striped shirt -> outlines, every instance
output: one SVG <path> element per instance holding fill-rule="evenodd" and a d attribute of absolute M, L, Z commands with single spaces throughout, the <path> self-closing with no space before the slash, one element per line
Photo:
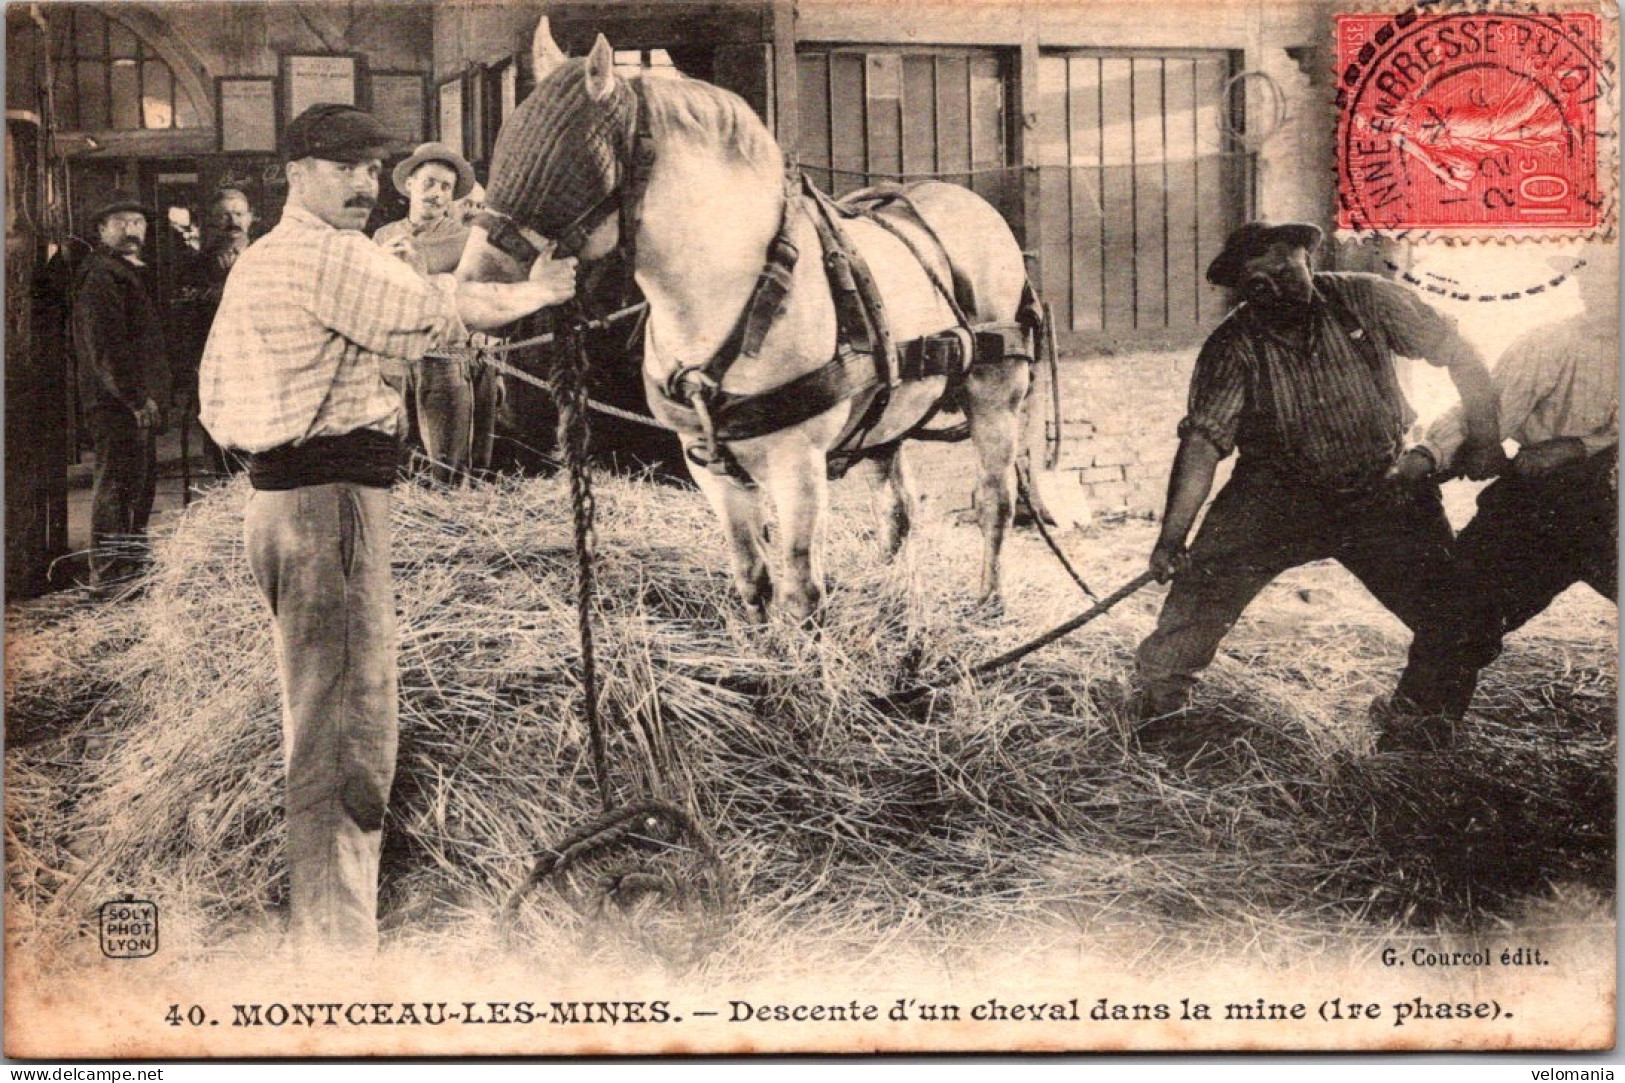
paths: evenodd
<path fill-rule="evenodd" d="M 300 207 L 289 205 L 276 228 L 244 251 L 230 272 L 199 368 L 200 420 L 219 445 L 255 452 L 364 429 L 396 434 L 403 405 L 400 395 L 381 376 L 386 359 L 416 359 L 445 340 L 461 341 L 467 333 L 456 311 L 451 277 L 423 278 L 357 231 L 337 230 Z"/>
<path fill-rule="evenodd" d="M 1201 434 L 1225 456 L 1238 446 L 1244 458 L 1264 460 L 1318 485 L 1336 490 L 1369 484 L 1393 464 L 1414 414 L 1399 387 L 1393 361 L 1394 355 L 1430 359 L 1455 332 L 1455 322 L 1428 306 L 1413 291 L 1372 274 L 1318 273 L 1300 338 L 1269 325 L 1255 306 L 1243 304 L 1210 335 L 1198 357 L 1192 378 L 1187 415 L 1180 424 L 1179 435 Z"/>
<path fill-rule="evenodd" d="M 1508 349 L 1494 369 L 1493 378 L 1498 395 L 1502 435 L 1523 447 L 1561 438 L 1580 438 L 1590 455 L 1618 444 L 1619 377 L 1618 331 L 1612 320 L 1581 316 L 1530 331 Z M 1430 451 L 1441 469 L 1448 467 L 1465 438 L 1459 405 L 1435 420 L 1420 445 Z"/>

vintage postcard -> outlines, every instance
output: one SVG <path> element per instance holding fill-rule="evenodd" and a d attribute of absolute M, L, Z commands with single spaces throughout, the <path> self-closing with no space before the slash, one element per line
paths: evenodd
<path fill-rule="evenodd" d="M 743 0 L 9 3 L 6 9 L 5 1055 L 38 1059 L 977 1051 L 1601 1051 L 1616 1042 L 1619 24 L 1602 0 L 1168 0 Z"/>

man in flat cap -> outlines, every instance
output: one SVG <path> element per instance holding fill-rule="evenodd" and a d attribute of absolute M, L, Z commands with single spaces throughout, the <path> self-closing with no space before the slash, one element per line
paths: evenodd
<path fill-rule="evenodd" d="M 1438 681 L 1443 693 L 1433 701 L 1411 702 L 1409 690 L 1419 683 L 1408 667 L 1394 696 L 1380 697 L 1373 707 L 1379 750 L 1429 751 L 1447 747 L 1476 690 L 1478 671 L 1500 654 L 1502 640 L 1544 610 L 1559 593 L 1582 581 L 1610 601 L 1617 598 L 1618 506 L 1619 268 L 1615 245 L 1591 245 L 1580 259 L 1554 257 L 1552 269 L 1575 278 L 1585 310 L 1575 317 L 1532 329 L 1507 349 L 1493 371 L 1503 433 L 1519 445 L 1515 457 L 1500 464 L 1499 478 L 1477 495 L 1477 513 L 1456 539 L 1456 586 L 1446 610 L 1450 621 L 1432 631 L 1441 642 L 1413 652 L 1413 658 L 1444 655 L 1449 664 Z M 1430 426 L 1424 439 L 1401 459 L 1400 472 L 1417 478 L 1454 470 L 1465 438 L 1462 411 L 1454 407 Z"/>
<path fill-rule="evenodd" d="M 397 736 L 395 610 L 390 574 L 389 488 L 395 477 L 402 398 L 384 378 L 385 367 L 464 339 L 470 327 L 494 329 L 574 295 L 574 262 L 539 259 L 523 283 L 459 283 L 450 275 L 422 276 L 360 233 L 377 199 L 381 161 L 392 140 L 372 115 L 348 106 L 319 103 L 297 116 L 284 131 L 281 154 L 290 190 L 280 223 L 238 257 L 229 274 L 200 367 L 201 420 L 220 446 L 246 453 L 253 492 L 245 512 L 246 556 L 272 614 L 283 708 L 293 942 L 369 955 L 376 947 L 376 900 L 381 828 L 394 774 Z"/>
<path fill-rule="evenodd" d="M 424 275 L 454 272 L 470 232 L 459 205 L 477 185 L 470 163 L 442 142 L 422 143 L 392 170 L 394 187 L 409 199 L 408 217 L 379 227 L 372 238 L 381 247 Z M 477 386 L 489 397 L 495 386 L 493 373 L 487 373 L 471 348 L 460 348 L 407 363 L 398 378 L 407 408 L 409 433 L 420 439 L 431 462 L 432 477 L 447 485 L 468 476 L 475 446 L 489 444 L 489 433 L 475 436 Z M 495 409 L 487 407 L 479 416 L 490 419 Z M 480 466 L 489 466 L 489 454 Z"/>
<path fill-rule="evenodd" d="M 1447 369 L 1462 399 L 1467 439 L 1461 466 L 1469 476 L 1482 477 L 1501 453 L 1493 392 L 1482 358 L 1447 319 L 1406 288 L 1371 274 L 1312 272 L 1308 261 L 1322 234 L 1314 225 L 1253 222 L 1236 229 L 1207 271 L 1209 282 L 1238 291 L 1244 302 L 1208 337 L 1195 365 L 1162 527 L 1149 564 L 1159 581 L 1174 579 L 1154 632 L 1138 648 L 1134 708 L 1143 721 L 1171 716 L 1186 705 L 1197 674 L 1210 663 L 1221 640 L 1256 594 L 1282 571 L 1330 557 L 1342 563 L 1416 634 L 1408 693 L 1425 702 L 1437 694 L 1435 660 L 1415 657 L 1418 646 L 1438 641 L 1421 633 L 1444 622 L 1441 602 L 1450 581 L 1452 533 L 1433 483 L 1403 484 L 1395 470 L 1413 414 L 1400 391 L 1394 355 L 1421 358 Z M 1217 463 L 1238 448 L 1241 455 L 1232 476 L 1215 500 L 1190 550 L 1185 539 L 1210 492 Z"/>
<path fill-rule="evenodd" d="M 142 255 L 151 208 L 123 194 L 95 209 L 90 218 L 99 244 L 77 273 L 72 299 L 72 339 L 86 424 L 94 444 L 95 466 L 92 504 L 90 578 L 92 585 L 107 588 L 129 578 L 140 567 L 140 552 L 156 489 L 156 440 L 164 421 L 161 405 L 169 400 L 170 380 L 166 339 L 156 305 L 156 282 Z"/>

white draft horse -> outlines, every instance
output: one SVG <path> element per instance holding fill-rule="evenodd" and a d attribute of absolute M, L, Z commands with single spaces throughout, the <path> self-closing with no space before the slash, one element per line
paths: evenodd
<path fill-rule="evenodd" d="M 625 78 L 615 72 L 611 47 L 601 34 L 587 58 L 567 59 L 554 43 L 544 16 L 535 35 L 537 87 L 505 124 L 495 145 L 486 217 L 473 230 L 457 276 L 474 281 L 516 280 L 540 251 L 598 260 L 622 243 L 621 229 L 633 232 L 635 278 L 649 304 L 644 371 L 652 402 L 674 372 L 710 359 L 736 330 L 781 223 L 800 254 L 784 302 L 754 357 L 742 357 L 725 372 L 724 391 L 755 395 L 824 366 L 837 349 L 837 316 L 817 234 L 798 197 L 787 193 L 782 152 L 755 113 L 736 95 L 696 79 Z M 828 510 L 827 455 L 855 408 L 849 398 L 800 423 L 726 446 L 750 485 L 690 465 L 691 474 L 727 528 L 737 589 L 752 619 L 763 619 L 773 595 L 799 621 L 814 617 L 824 597 L 823 526 Z M 1030 376 L 1027 360 L 1013 357 L 970 367 L 958 394 L 980 462 L 976 496 L 984 547 L 979 601 L 995 608 L 1001 603 L 1001 546 L 1012 519 L 1017 455 Z M 1001 215 L 982 198 L 959 186 L 930 182 L 910 189 L 910 198 L 972 290 L 976 311 L 966 313 L 972 323 L 1014 323 L 1026 279 L 1021 250 Z M 875 223 L 858 218 L 843 224 L 879 289 L 895 342 L 954 328 L 956 317 L 907 244 Z M 900 440 L 945 393 L 943 375 L 896 386 L 883 413 L 864 438 L 883 541 L 888 558 L 896 554 L 909 530 L 914 500 Z M 775 585 L 769 570 L 761 497 L 774 501 L 784 579 Z M 641 129 L 647 164 L 640 198 L 627 192 Z M 492 240 L 505 229 L 529 242 L 518 250 Z M 701 434 L 679 431 L 687 453 Z M 937 265 L 938 282 L 947 281 L 950 268 Z"/>

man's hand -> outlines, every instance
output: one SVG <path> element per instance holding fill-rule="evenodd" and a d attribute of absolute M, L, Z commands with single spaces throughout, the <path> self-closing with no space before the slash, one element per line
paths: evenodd
<path fill-rule="evenodd" d="M 459 314 L 467 328 L 474 331 L 494 332 L 521 318 L 541 309 L 555 306 L 571 299 L 576 293 L 576 259 L 551 259 L 552 246 L 548 244 L 531 266 L 527 280 L 520 282 L 484 282 L 454 279 L 448 275 L 435 277 L 452 281 Z"/>
<path fill-rule="evenodd" d="M 403 236 L 398 236 L 385 242 L 381 247 L 385 253 L 400 259 L 406 262 L 411 263 L 415 254 L 415 246 L 409 237 Z"/>
<path fill-rule="evenodd" d="M 1408 490 L 1416 488 L 1431 478 L 1437 466 L 1431 453 L 1424 448 L 1416 447 L 1405 452 L 1389 470 L 1388 477 L 1402 488 Z"/>
<path fill-rule="evenodd" d="M 1470 440 L 1458 451 L 1455 461 L 1461 473 L 1470 480 L 1480 481 L 1499 476 L 1507 471 L 1509 462 L 1500 444 Z"/>
<path fill-rule="evenodd" d="M 163 411 L 156 401 L 149 397 L 144 402 L 142 406 L 135 411 L 135 419 L 139 429 L 161 432 L 163 427 Z"/>
<path fill-rule="evenodd" d="M 1149 562 L 1149 568 L 1158 583 L 1166 583 L 1172 578 L 1183 573 L 1189 566 L 1190 560 L 1189 553 L 1183 542 L 1159 538 L 1152 551 Z"/>
<path fill-rule="evenodd" d="M 547 307 L 560 304 L 572 298 L 576 291 L 576 259 L 572 257 L 561 260 L 554 260 L 549 251 L 538 255 L 528 275 L 530 283 L 544 287 L 552 299 L 546 302 Z"/>
<path fill-rule="evenodd" d="M 1523 447 L 1511 462 L 1511 472 L 1521 477 L 1530 478 L 1542 477 L 1571 462 L 1583 460 L 1587 455 L 1583 442 L 1575 438 L 1559 438 Z"/>

